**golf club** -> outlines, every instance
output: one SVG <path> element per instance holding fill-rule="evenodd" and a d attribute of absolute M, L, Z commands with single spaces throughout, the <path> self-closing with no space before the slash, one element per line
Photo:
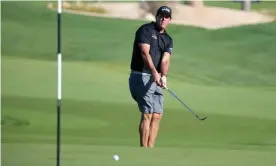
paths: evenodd
<path fill-rule="evenodd" d="M 166 90 L 179 101 L 187 108 L 189 109 L 189 111 L 193 113 L 198 119 L 202 121 L 206 119 L 208 117 L 206 116 L 202 118 L 201 118 L 194 112 L 180 99 L 169 89 L 166 87 L 165 88 Z"/>

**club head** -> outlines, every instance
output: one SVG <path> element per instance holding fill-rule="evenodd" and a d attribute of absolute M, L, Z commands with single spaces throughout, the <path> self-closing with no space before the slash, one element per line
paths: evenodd
<path fill-rule="evenodd" d="M 203 118 L 197 117 L 198 119 L 202 121 L 206 119 L 207 119 L 208 116 L 206 116 Z"/>
<path fill-rule="evenodd" d="M 204 120 L 208 118 L 208 116 L 204 116 L 206 117 L 200 119 L 200 120 Z"/>

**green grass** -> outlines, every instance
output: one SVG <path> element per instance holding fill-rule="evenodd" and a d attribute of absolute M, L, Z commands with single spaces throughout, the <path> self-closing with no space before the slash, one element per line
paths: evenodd
<path fill-rule="evenodd" d="M 203 3 L 209 6 L 225 7 L 229 8 L 240 9 L 241 5 L 241 2 L 234 2 L 230 0 L 228 1 L 207 1 Z M 253 10 L 268 9 L 273 9 L 276 5 L 276 3 L 272 1 L 264 1 L 260 0 L 260 2 L 253 2 L 251 3 L 251 7 Z"/>
<path fill-rule="evenodd" d="M 276 13 L 275 9 L 276 5 L 276 2 L 272 1 L 266 1 L 260 0 L 260 2 L 252 2 L 251 5 L 251 11 L 263 12 L 272 16 L 275 16 L 276 18 Z M 230 0 L 228 1 L 207 1 L 203 3 L 208 6 L 221 7 L 233 9 L 237 9 L 238 10 L 242 9 L 242 5 L 241 2 L 234 2 Z"/>
<path fill-rule="evenodd" d="M 116 165 L 141 165 L 164 166 L 168 165 L 203 166 L 258 166 L 262 164 L 267 166 L 274 165 L 276 149 L 276 106 L 275 102 L 276 94 L 276 70 L 275 66 L 276 54 L 275 50 L 276 36 L 275 23 L 241 27 L 211 31 L 197 28 L 182 26 L 170 26 L 169 31 L 173 35 L 175 46 L 171 68 L 168 80 L 169 87 L 192 109 L 200 115 L 209 115 L 208 119 L 202 123 L 196 120 L 191 113 L 165 91 L 165 111 L 155 149 L 142 149 L 138 147 L 138 136 L 137 129 L 139 114 L 137 107 L 129 95 L 128 84 L 129 65 L 134 31 L 142 22 L 111 19 L 105 19 L 63 14 L 62 19 L 62 40 L 63 68 L 62 83 L 62 128 L 61 165 L 71 166 L 80 165 L 86 166 L 95 165 L 107 166 Z M 56 35 L 56 13 L 46 9 L 46 2 L 3 2 L 1 11 L 2 19 L 2 102 L 2 165 L 7 166 L 46 166 L 55 164 L 56 146 L 56 102 L 57 90 Z M 120 155 L 120 161 L 116 162 L 111 159 L 114 154 Z"/>
<path fill-rule="evenodd" d="M 182 81 L 188 81 L 193 84 L 214 85 L 250 85 L 254 86 L 271 85 L 275 85 L 276 79 L 274 76 L 276 69 L 274 62 L 276 60 L 274 48 L 274 44 L 276 41 L 275 22 L 270 24 L 240 27 L 233 29 L 225 29 L 217 31 L 209 31 L 190 27 L 176 26 L 171 26 L 169 31 L 174 39 L 174 53 L 172 59 L 174 64 L 171 68 L 172 73 L 171 77 L 180 79 Z M 115 19 L 107 19 L 95 18 L 64 14 L 62 18 L 62 51 L 64 61 L 73 60 L 71 61 L 81 60 L 103 62 L 115 62 L 119 65 L 128 65 L 131 57 L 132 46 L 134 33 L 136 29 L 142 22 L 134 21 L 118 21 Z M 3 55 L 24 57 L 48 60 L 56 60 L 56 13 L 47 11 L 41 4 L 28 10 L 29 5 L 13 5 L 11 2 L 4 5 L 2 12 L 4 25 L 2 28 L 3 34 Z M 12 13 L 11 9 L 24 12 L 20 12 L 18 16 Z M 31 37 L 32 40 L 26 40 Z"/>

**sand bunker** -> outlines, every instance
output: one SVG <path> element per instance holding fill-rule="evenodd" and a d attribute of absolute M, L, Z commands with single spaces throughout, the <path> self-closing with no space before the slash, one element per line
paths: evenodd
<path fill-rule="evenodd" d="M 271 22 L 275 19 L 274 18 L 260 13 L 254 12 L 248 12 L 237 10 L 230 9 L 226 8 L 210 7 L 204 7 L 196 8 L 181 4 L 176 3 L 169 7 L 171 7 L 173 11 L 173 17 L 172 24 L 176 24 L 187 25 L 209 29 L 216 29 L 237 26 L 253 24 L 257 24 Z M 104 8 L 108 13 L 100 14 L 88 12 L 84 12 L 69 10 L 62 10 L 65 12 L 70 12 L 76 14 L 80 14 L 92 16 L 103 17 L 108 17 L 126 19 L 132 19 L 147 20 L 149 21 L 154 20 L 154 15 L 147 13 L 140 7 L 140 3 L 136 2 L 127 2 L 129 3 L 119 2 L 116 3 L 112 2 L 100 2 L 98 3 L 93 3 L 93 6 L 98 7 Z"/>

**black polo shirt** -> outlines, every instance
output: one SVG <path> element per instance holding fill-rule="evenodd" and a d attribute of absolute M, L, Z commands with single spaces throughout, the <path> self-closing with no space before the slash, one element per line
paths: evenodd
<path fill-rule="evenodd" d="M 142 56 L 142 52 L 138 45 L 138 43 L 146 43 L 150 45 L 150 53 L 153 63 L 155 67 L 160 74 L 161 70 L 161 61 L 164 53 L 167 52 L 171 54 L 173 46 L 173 42 L 172 38 L 168 35 L 166 31 L 165 31 L 161 35 L 154 21 L 150 23 L 144 24 L 143 25 L 139 27 L 135 34 L 135 40 L 134 40 L 132 56 L 131 63 L 131 69 L 135 71 L 150 73 L 152 72 L 150 70 L 144 62 Z"/>

